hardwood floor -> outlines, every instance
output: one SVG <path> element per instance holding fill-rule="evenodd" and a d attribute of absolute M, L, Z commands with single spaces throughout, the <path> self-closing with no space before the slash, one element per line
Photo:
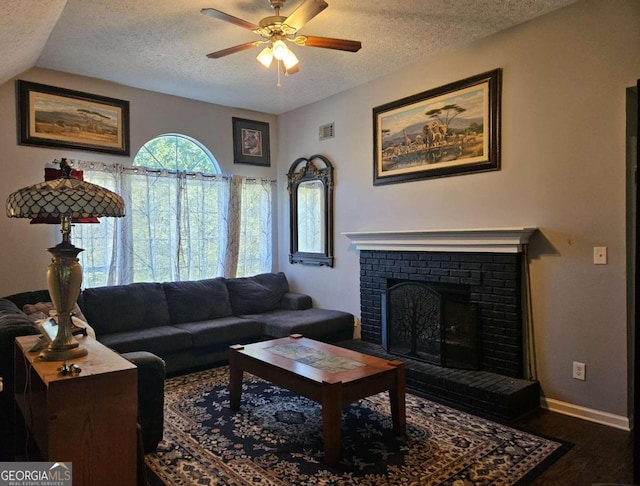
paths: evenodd
<path fill-rule="evenodd" d="M 633 462 L 632 433 L 541 409 L 514 423 L 523 429 L 570 442 L 574 444 L 570 450 L 532 482 L 532 486 L 560 485 L 564 486 L 619 485 L 633 484 Z"/>

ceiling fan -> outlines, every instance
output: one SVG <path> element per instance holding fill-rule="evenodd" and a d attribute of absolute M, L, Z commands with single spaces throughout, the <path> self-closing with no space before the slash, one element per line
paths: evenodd
<path fill-rule="evenodd" d="M 308 22 L 329 6 L 324 0 L 304 0 L 288 17 L 280 16 L 280 10 L 286 0 L 268 0 L 276 15 L 263 18 L 258 25 L 223 12 L 213 8 L 201 8 L 201 13 L 217 19 L 225 21 L 249 30 L 260 36 L 262 39 L 238 45 L 208 54 L 208 58 L 215 59 L 250 49 L 257 46 L 266 45 L 256 59 L 268 68 L 275 57 L 285 74 L 293 74 L 299 71 L 298 60 L 294 53 L 287 47 L 287 41 L 300 46 L 315 47 L 355 52 L 361 48 L 361 42 L 357 41 L 315 36 L 297 35 L 298 31 Z"/>

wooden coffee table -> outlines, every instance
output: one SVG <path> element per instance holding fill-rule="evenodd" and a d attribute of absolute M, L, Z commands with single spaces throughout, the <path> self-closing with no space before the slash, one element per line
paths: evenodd
<path fill-rule="evenodd" d="M 405 399 L 405 376 L 404 363 L 398 360 L 390 361 L 309 339 L 299 335 L 292 335 L 288 337 L 245 345 L 235 345 L 230 347 L 229 359 L 230 373 L 230 405 L 233 410 L 238 410 L 240 405 L 243 375 L 245 371 L 319 403 L 322 407 L 324 451 L 324 460 L 328 463 L 335 463 L 339 459 L 342 406 L 386 390 L 389 393 L 394 433 L 405 436 L 406 426 Z"/>

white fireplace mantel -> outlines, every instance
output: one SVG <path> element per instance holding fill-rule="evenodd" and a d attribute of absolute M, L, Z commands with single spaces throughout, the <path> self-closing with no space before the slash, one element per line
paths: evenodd
<path fill-rule="evenodd" d="M 394 231 L 376 231 L 346 232 L 342 233 L 353 242 L 358 250 L 404 251 L 435 251 L 468 252 L 519 253 L 523 251 L 523 245 L 527 244 L 532 234 L 536 231 L 538 227 L 516 227 L 512 228 L 449 229 Z"/>

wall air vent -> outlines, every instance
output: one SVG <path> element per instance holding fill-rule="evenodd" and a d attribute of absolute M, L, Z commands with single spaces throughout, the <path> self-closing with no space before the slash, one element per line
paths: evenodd
<path fill-rule="evenodd" d="M 328 139 L 334 138 L 335 136 L 335 125 L 332 121 L 332 123 L 326 124 L 319 127 L 319 140 L 322 141 Z"/>

